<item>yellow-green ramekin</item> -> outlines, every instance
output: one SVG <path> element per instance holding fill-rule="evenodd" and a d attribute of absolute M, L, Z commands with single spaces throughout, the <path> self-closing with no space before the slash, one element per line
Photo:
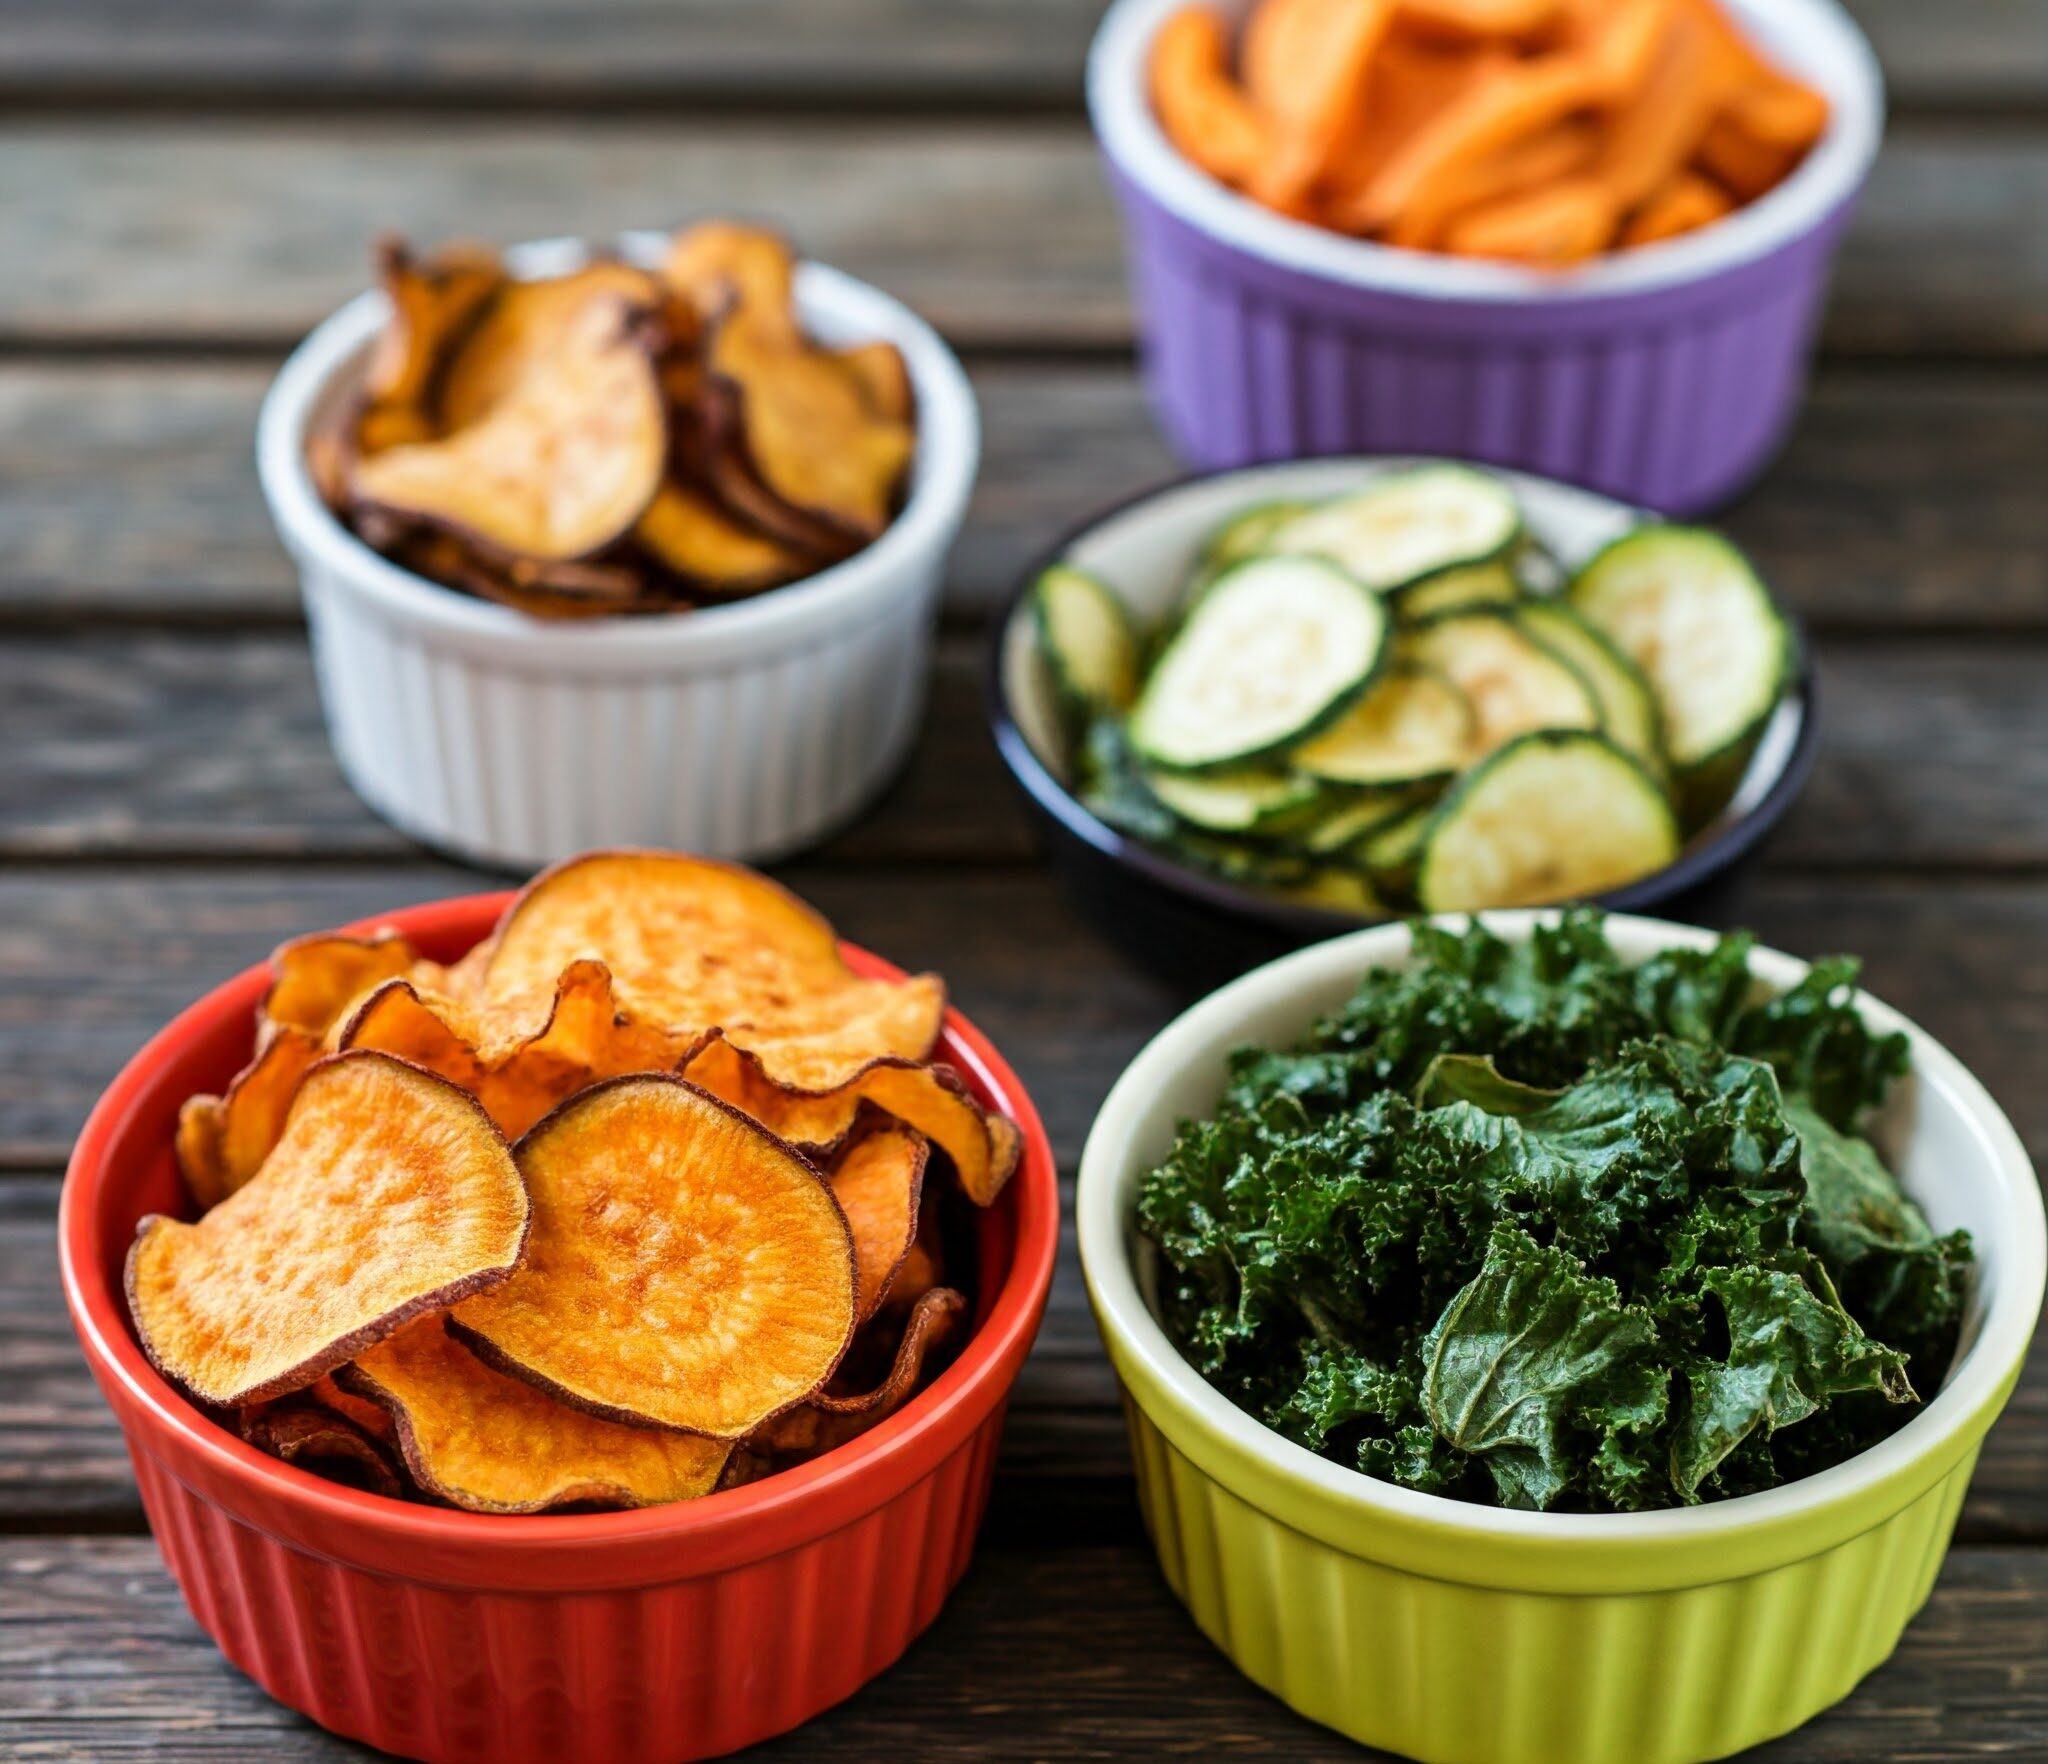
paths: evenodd
<path fill-rule="evenodd" d="M 1303 1714 L 1360 1741 L 1434 1764 L 1685 1764 L 1726 1755 L 1790 1729 L 1839 1699 L 1888 1656 L 1935 1581 L 1982 1441 L 2016 1383 L 2041 1306 L 2048 1247 L 2036 1177 L 2015 1131 L 1981 1085 L 1937 1042 L 1878 1001 L 1859 1001 L 1873 1027 L 1907 1034 L 1913 1061 L 1875 1135 L 1937 1230 L 1970 1229 L 1980 1258 L 1957 1359 L 1940 1393 L 1899 1433 L 1840 1467 L 1760 1495 L 1658 1514 L 1572 1515 L 1504 1511 L 1423 1495 L 1363 1476 L 1283 1440 L 1207 1385 L 1163 1334 L 1143 1293 L 1149 1270 L 1130 1222 L 1138 1179 L 1168 1151 L 1177 1120 L 1207 1111 L 1222 1085 L 1227 1051 L 1245 1042 L 1284 1044 L 1349 995 L 1366 969 L 1408 959 L 1407 928 L 1387 925 L 1313 947 L 1244 976 L 1177 1019 L 1136 1058 L 1108 1097 L 1084 1149 L 1076 1206 L 1080 1251 L 1098 1326 L 1123 1388 L 1142 1506 L 1166 1577 L 1205 1634 L 1246 1674 Z M 1611 916 L 1608 935 L 1626 958 L 1709 940 L 1705 933 L 1652 920 Z M 1805 964 L 1760 950 L 1752 969 L 1774 989 L 1797 982 Z M 1538 914 L 1495 913 L 1485 919 L 1501 935 L 1523 936 Z"/>

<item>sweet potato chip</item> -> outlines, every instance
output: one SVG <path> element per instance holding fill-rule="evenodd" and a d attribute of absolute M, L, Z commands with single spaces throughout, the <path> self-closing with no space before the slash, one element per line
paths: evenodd
<path fill-rule="evenodd" d="M 176 1163 L 192 1197 L 202 1210 L 216 1206 L 255 1176 L 282 1133 L 289 1109 L 307 1071 L 322 1054 L 321 1041 L 300 1028 L 284 1026 L 268 1034 L 254 1060 L 239 1073 L 222 1096 L 194 1095 L 181 1104 L 174 1141 Z"/>
<path fill-rule="evenodd" d="M 854 1247 L 858 1321 L 864 1322 L 874 1314 L 915 1241 L 928 1147 L 924 1137 L 909 1129 L 884 1126 L 855 1138 L 840 1154 L 827 1174 L 831 1189 L 846 1216 Z"/>
<path fill-rule="evenodd" d="M 281 945 L 270 958 L 274 978 L 258 1010 L 263 1034 L 278 1026 L 300 1030 L 320 1042 L 366 994 L 388 979 L 413 972 L 420 962 L 416 952 L 403 934 L 386 929 L 365 937 L 326 932 L 298 938 Z"/>
<path fill-rule="evenodd" d="M 672 481 L 664 485 L 634 528 L 634 537 L 660 566 L 703 594 L 720 598 L 749 594 L 810 572 L 817 560 L 813 553 L 753 530 L 728 516 L 711 498 L 695 488 Z"/>
<path fill-rule="evenodd" d="M 657 370 L 657 339 L 649 333 L 649 311 L 613 296 L 587 301 L 566 327 L 557 348 L 529 363 L 480 418 L 436 441 L 394 448 L 357 463 L 353 492 L 368 508 L 398 519 L 454 532 L 501 556 L 552 564 L 588 558 L 628 532 L 651 502 L 663 479 L 668 449 L 668 422 Z"/>
<path fill-rule="evenodd" d="M 380 1053 L 350 1052 L 320 1061 L 302 1079 L 277 1144 L 256 1175 L 193 1225 L 154 1214 L 142 1220 L 126 1266 L 130 1308 L 144 1349 L 158 1369 L 202 1401 L 233 1407 L 301 1389 L 417 1316 L 502 1282 L 518 1262 L 530 1215 L 526 1189 L 509 1148 L 476 1101 L 442 1079 Z"/>
<path fill-rule="evenodd" d="M 386 1410 L 374 1402 L 342 1387 L 333 1372 L 321 1376 L 304 1392 L 305 1398 L 323 1405 L 380 1444 L 394 1443 L 396 1438 L 395 1426 Z"/>
<path fill-rule="evenodd" d="M 737 312 L 764 328 L 793 340 L 799 335 L 793 309 L 795 256 L 787 241 L 768 230 L 723 221 L 711 221 L 688 228 L 674 237 L 661 267 L 661 277 L 708 321 Z"/>
<path fill-rule="evenodd" d="M 591 1413 L 622 1422 L 736 1439 L 819 1387 L 837 1363 L 852 1332 L 855 1296 L 853 1249 L 845 1218 L 819 1173 L 792 1149 L 728 1106 L 676 1078 L 645 1075 L 615 1079 L 582 1092 L 541 1123 L 517 1147 L 518 1163 L 533 1195 L 534 1221 L 525 1261 L 507 1283 L 454 1309 L 451 1327 L 490 1362 Z"/>
<path fill-rule="evenodd" d="M 388 1497 L 401 1498 L 405 1487 L 388 1457 L 374 1440 L 329 1406 L 301 1397 L 289 1397 L 277 1402 L 252 1405 L 240 1411 L 239 1423 L 243 1439 L 272 1457 Z"/>
<path fill-rule="evenodd" d="M 508 1019 L 506 1014 L 422 991 L 406 979 L 388 981 L 368 997 L 341 1033 L 339 1046 L 367 1048 L 398 1056 L 450 1080 L 476 1097 L 507 1138 L 517 1138 L 569 1096 L 597 1080 L 637 1072 L 676 1070 L 685 1065 L 706 1038 L 698 1034 L 678 1034 L 637 1021 L 619 1011 L 609 974 L 600 962 L 574 961 L 559 977 L 549 1015 L 536 1031 Z"/>
<path fill-rule="evenodd" d="M 392 311 L 372 350 L 361 387 L 367 404 L 357 431 L 365 452 L 390 444 L 390 438 L 375 439 L 378 421 L 410 416 L 422 436 L 432 431 L 426 412 L 451 344 L 507 282 L 501 263 L 487 247 L 456 245 L 423 262 L 415 258 L 400 239 L 380 239 L 375 252 L 378 280 Z"/>
<path fill-rule="evenodd" d="M 389 1413 L 407 1466 L 422 1489 L 465 1510 L 503 1514 L 533 1513 L 573 1504 L 611 1508 L 640 1507 L 698 1498 L 714 1489 L 730 1453 L 728 1444 L 691 1435 L 623 1426 L 554 1400 L 531 1384 L 493 1369 L 448 1334 L 441 1318 L 425 1318 L 369 1350 L 340 1374 L 354 1389 Z"/>
<path fill-rule="evenodd" d="M 930 1291 L 945 1284 L 945 1257 L 938 1215 L 928 1192 L 920 1212 L 916 1234 L 910 1250 L 884 1292 L 877 1314 L 886 1317 L 910 1311 Z"/>
<path fill-rule="evenodd" d="M 831 1154 L 851 1130 L 864 1103 L 912 1127 L 938 1145 L 954 1163 L 964 1189 L 977 1205 L 990 1205 L 1014 1171 L 1022 1143 L 1010 1124 L 984 1110 L 951 1068 L 896 1056 L 874 1059 L 830 1089 L 805 1089 L 775 1080 L 762 1059 L 722 1034 L 708 1037 L 683 1068 L 690 1080 L 752 1116 L 778 1135 L 809 1152 Z"/>
<path fill-rule="evenodd" d="M 947 1342 L 968 1315 L 968 1302 L 961 1293 L 942 1287 L 927 1292 L 910 1311 L 890 1367 L 881 1383 L 868 1390 L 845 1393 L 824 1392 L 770 1421 L 747 1439 L 744 1449 L 774 1458 L 809 1457 L 843 1444 L 876 1426 L 903 1406 L 923 1383 L 927 1359 Z"/>
<path fill-rule="evenodd" d="M 894 344 L 880 339 L 829 352 L 851 374 L 872 412 L 892 421 L 906 423 L 914 417 L 914 390 L 903 355 Z"/>
<path fill-rule="evenodd" d="M 662 304 L 662 286 L 651 272 L 620 262 L 600 259 L 562 276 L 505 284 L 446 363 L 436 403 L 442 429 L 453 432 L 477 424 L 567 347 L 593 304 L 616 308 L 621 302 L 646 309 Z"/>
<path fill-rule="evenodd" d="M 480 982 L 483 999 L 538 1025 L 551 1007 L 557 976 L 579 957 L 600 960 L 611 970 L 621 1006 L 640 1020 L 679 1032 L 719 1028 L 731 1043 L 756 1053 L 768 1075 L 786 1086 L 831 1090 L 880 1058 L 924 1059 L 937 1039 L 944 1013 L 944 986 L 931 974 L 898 981 L 857 977 L 844 965 L 831 925 L 785 890 L 741 867 L 669 853 L 618 851 L 587 854 L 543 872 L 513 902 L 497 931 Z"/>

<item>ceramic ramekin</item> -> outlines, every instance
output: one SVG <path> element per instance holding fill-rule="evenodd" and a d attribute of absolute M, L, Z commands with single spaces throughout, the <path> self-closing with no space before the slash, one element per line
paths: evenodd
<path fill-rule="evenodd" d="M 1762 44 L 1828 95 L 1835 111 L 1829 133 L 1786 184 L 1720 224 L 1667 244 L 1626 252 L 1563 276 L 1384 247 L 1286 220 L 1200 173 L 1167 142 L 1146 101 L 1145 70 L 1154 31 L 1185 0 L 1116 0 L 1099 30 L 1088 65 L 1088 104 L 1125 220 L 1131 274 L 1152 401 L 1173 445 L 1194 466 L 1213 467 L 1302 455 L 1377 451 L 1445 454 L 1517 466 L 1588 485 L 1665 512 L 1694 512 L 1726 498 L 1763 468 L 1796 416 L 1836 247 L 1883 133 L 1883 82 L 1869 45 L 1834 0 L 1725 0 Z M 1240 16 L 1250 0 L 1210 0 Z"/>
<path fill-rule="evenodd" d="M 958 1359 L 898 1414 L 852 1443 L 797 1469 L 692 1503 L 623 1513 L 498 1518 L 394 1501 L 327 1482 L 258 1453 L 182 1398 L 150 1367 L 129 1327 L 121 1268 L 139 1216 L 182 1204 L 170 1143 L 178 1102 L 196 1090 L 216 1090 L 244 1059 L 266 968 L 232 979 L 171 1022 L 116 1078 L 86 1124 L 63 1186 L 59 1226 L 64 1291 L 90 1367 L 124 1433 L 151 1528 L 194 1615 L 231 1661 L 280 1701 L 352 1739 L 437 1764 L 663 1764 L 721 1754 L 793 1727 L 884 1671 L 934 1618 L 966 1566 L 987 1497 L 1009 1390 L 1030 1347 L 1046 1300 L 1058 1236 L 1057 1180 L 1043 1128 L 1018 1079 L 975 1028 L 949 1010 L 941 1050 L 979 1097 L 1019 1123 L 1026 1145 L 1018 1173 L 996 1206 L 980 1216 L 976 1330 Z M 428 955 L 449 960 L 487 932 L 510 895 L 456 899 L 387 916 Z M 849 945 L 847 959 L 863 974 L 897 972 Z"/>
<path fill-rule="evenodd" d="M 1155 968 L 1211 985 L 1292 947 L 1355 929 L 1357 917 L 1295 902 L 1203 872 L 1105 824 L 1078 799 L 1051 681 L 1038 659 L 1030 592 L 1044 566 L 1063 558 L 1111 583 L 1143 623 L 1158 625 L 1183 593 L 1203 543 L 1227 517 L 1259 502 L 1337 496 L 1378 474 L 1415 465 L 1414 459 L 1356 458 L 1295 461 L 1192 477 L 1150 489 L 1086 520 L 1022 573 L 992 639 L 986 691 L 997 749 L 1047 832 L 1051 854 L 1084 904 L 1107 929 Z M 1741 878 L 1810 778 L 1818 749 L 1819 711 L 1816 683 L 1802 661 L 1792 689 L 1760 743 L 1729 804 L 1664 871 L 1608 893 L 1600 903 L 1621 910 L 1654 909 L 1709 923 L 1724 921 L 1736 901 Z M 1644 518 L 1642 512 L 1583 489 L 1507 472 L 1534 532 L 1565 566 L 1574 567 Z"/>
<path fill-rule="evenodd" d="M 305 460 L 305 437 L 322 415 L 350 392 L 387 309 L 380 292 L 361 294 L 320 325 L 288 359 L 264 402 L 257 435 L 258 474 L 276 526 L 299 571 L 328 731 L 345 775 L 369 805 L 406 834 L 476 862 L 530 869 L 597 845 L 656 845 L 757 862 L 787 856 L 845 823 L 884 785 L 905 757 L 921 720 L 942 570 L 973 490 L 980 441 L 976 403 L 960 364 L 930 327 L 898 301 L 829 267 L 807 262 L 797 274 L 796 302 L 807 328 L 830 344 L 884 337 L 903 351 L 917 399 L 918 443 L 906 505 L 874 545 L 802 582 L 729 605 L 678 614 L 561 624 L 467 597 L 393 564 L 346 530 L 316 493 Z M 577 241 L 548 241 L 509 254 L 518 274 L 560 273 L 585 255 Z M 651 262 L 661 242 L 645 234 L 616 241 L 623 255 Z"/>
<path fill-rule="evenodd" d="M 1874 999 L 1860 1002 L 1873 1027 L 1907 1034 L 1913 1063 L 1877 1135 L 1937 1231 L 1968 1227 L 1980 1257 L 1957 1360 L 1941 1392 L 1897 1434 L 1840 1467 L 1763 1494 L 1667 1513 L 1589 1516 L 1508 1512 L 1416 1493 L 1365 1477 L 1286 1441 L 1231 1404 L 1184 1361 L 1149 1309 L 1133 1206 L 1140 1177 L 1169 1151 L 1176 1122 L 1211 1108 L 1234 1045 L 1287 1042 L 1349 995 L 1368 968 L 1407 960 L 1409 930 L 1392 925 L 1330 942 L 1254 971 L 1181 1016 L 1141 1052 L 1112 1089 L 1084 1150 L 1076 1205 L 1080 1252 L 1099 1327 L 1124 1390 L 1143 1509 L 1166 1576 L 1205 1633 L 1250 1677 L 1304 1714 L 1364 1742 L 1434 1764 L 1676 1764 L 1720 1757 L 1789 1729 L 1840 1698 L 1888 1655 L 1935 1581 L 1982 1440 L 2018 1378 L 2044 1296 L 2044 1222 L 2035 1176 L 2016 1133 L 1977 1080 L 1925 1033 Z M 1608 934 L 1625 957 L 1706 941 L 1703 933 L 1649 919 L 1611 917 Z M 1768 986 L 1790 987 L 1806 966 L 1784 955 L 1758 951 L 1752 969 Z M 1522 937 L 1536 914 L 1486 914 L 1495 931 Z"/>

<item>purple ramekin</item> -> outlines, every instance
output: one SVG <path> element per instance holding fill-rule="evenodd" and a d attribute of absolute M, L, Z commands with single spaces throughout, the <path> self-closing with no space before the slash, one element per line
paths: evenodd
<path fill-rule="evenodd" d="M 1156 27 L 1187 0 L 1116 0 L 1098 31 L 1088 66 L 1088 105 L 1123 213 L 1146 380 L 1157 415 L 1174 449 L 1201 470 L 1320 454 L 1391 453 L 1462 457 L 1542 473 L 1670 514 L 1693 514 L 1728 499 L 1774 455 L 1797 414 L 1836 248 L 1883 134 L 1882 77 L 1868 43 L 1834 0 L 1723 0 L 1776 59 L 1825 92 L 1834 110 L 1828 134 L 1784 185 L 1720 223 L 1674 241 L 1617 254 L 1564 274 L 1390 248 L 1285 219 L 1209 179 L 1166 142 L 1146 100 L 1146 64 Z M 1241 14 L 1245 0 L 1205 0 Z"/>

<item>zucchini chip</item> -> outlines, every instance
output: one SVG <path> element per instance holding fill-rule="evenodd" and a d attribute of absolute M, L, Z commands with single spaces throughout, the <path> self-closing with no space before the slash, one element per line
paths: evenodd
<path fill-rule="evenodd" d="M 814 554 L 776 538 L 756 532 L 725 513 L 711 498 L 695 488 L 671 480 L 663 485 L 634 528 L 634 538 L 661 568 L 681 578 L 686 588 L 717 599 L 739 598 L 811 573 L 819 561 Z"/>
<path fill-rule="evenodd" d="M 552 353 L 532 361 L 480 418 L 436 441 L 396 447 L 358 462 L 351 483 L 356 498 L 373 513 L 458 534 L 487 553 L 548 563 L 585 559 L 632 530 L 664 480 L 669 430 L 645 309 L 608 297 L 582 306 Z"/>
<path fill-rule="evenodd" d="M 1531 638 L 1508 615 L 1486 610 L 1444 615 L 1403 634 L 1402 658 L 1446 677 L 1468 700 L 1475 721 L 1468 763 L 1482 758 L 1523 734 L 1542 729 L 1595 729 L 1600 721 L 1596 700 L 1579 674 L 1553 652 Z"/>
<path fill-rule="evenodd" d="M 1649 684 L 1635 664 L 1608 638 L 1562 601 L 1533 599 L 1516 609 L 1517 623 L 1575 670 L 1592 693 L 1598 707 L 1604 732 L 1654 773 L 1661 776 L 1667 768 L 1656 701 Z"/>
<path fill-rule="evenodd" d="M 809 1155 L 831 1157 L 844 1143 L 864 1108 L 878 1110 L 924 1135 L 950 1158 L 964 1192 L 979 1206 L 990 1205 L 1016 1169 L 1022 1141 L 1010 1122 L 980 1107 L 956 1072 L 947 1066 L 895 1056 L 874 1059 L 829 1090 L 806 1089 L 775 1080 L 760 1057 L 719 1032 L 711 1034 L 680 1069 L 692 1083 L 742 1111 Z"/>
<path fill-rule="evenodd" d="M 1395 591 L 1392 596 L 1399 619 L 1411 624 L 1452 612 L 1488 607 L 1512 607 L 1521 599 L 1521 587 L 1511 566 L 1499 560 L 1482 564 L 1457 567 L 1427 576 Z"/>
<path fill-rule="evenodd" d="M 856 1288 L 853 1246 L 845 1217 L 821 1175 L 792 1148 L 731 1107 L 677 1078 L 643 1074 L 598 1084 L 566 1103 L 520 1141 L 515 1155 L 533 1199 L 533 1226 L 524 1261 L 508 1281 L 450 1313 L 454 1331 L 490 1363 L 577 1407 L 613 1421 L 735 1440 L 818 1389 L 837 1365 L 853 1330 Z"/>
<path fill-rule="evenodd" d="M 1190 774 L 1151 771 L 1145 777 L 1146 786 L 1161 803 L 1188 825 L 1219 833 L 1272 834 L 1283 832 L 1312 817 L 1324 797 L 1316 778 L 1249 767 L 1242 771 Z"/>
<path fill-rule="evenodd" d="M 1421 848 L 1417 888 L 1422 907 L 1431 913 L 1542 905 L 1591 897 L 1653 874 L 1676 859 L 1681 841 L 1671 805 L 1657 781 L 1635 760 L 1604 735 L 1581 731 L 1543 731 L 1513 741 L 1465 777 L 1440 809 Z"/>
<path fill-rule="evenodd" d="M 1222 522 L 1203 542 L 1187 599 L 1191 600 L 1227 569 L 1267 550 L 1273 536 L 1311 510 L 1312 504 L 1294 500 L 1273 500 L 1253 506 Z"/>
<path fill-rule="evenodd" d="M 861 1324 L 874 1315 L 915 1243 L 929 1145 L 922 1135 L 904 1127 L 883 1125 L 850 1141 L 828 1170 L 828 1182 L 845 1215 L 853 1242 L 857 1286 L 856 1317 Z"/>
<path fill-rule="evenodd" d="M 193 1095 L 180 1106 L 174 1141 L 176 1162 L 191 1196 L 202 1211 L 214 1207 L 252 1179 L 279 1140 L 299 1084 L 323 1052 L 320 1040 L 300 1029 L 282 1026 L 264 1039 L 255 1058 L 235 1077 L 223 1095 Z"/>
<path fill-rule="evenodd" d="M 778 885 L 742 867 L 670 853 L 616 851 L 583 854 L 542 873 L 512 902 L 497 930 L 479 982 L 483 1001 L 540 1025 L 551 1008 L 558 975 L 577 958 L 594 957 L 610 970 L 621 1006 L 641 1021 L 679 1032 L 721 1029 L 730 1042 L 757 1054 L 767 1075 L 783 1085 L 814 1091 L 835 1090 L 877 1059 L 925 1060 L 938 1039 L 945 1007 L 943 984 L 933 974 L 896 980 L 860 978 L 845 966 L 830 923 Z"/>
<path fill-rule="evenodd" d="M 1374 678 L 1389 645 L 1385 603 L 1332 564 L 1311 557 L 1257 557 L 1230 570 L 1206 589 L 1152 670 L 1130 718 L 1130 741 L 1144 760 L 1171 770 L 1207 770 L 1255 761 L 1304 741 L 1358 698 Z"/>
<path fill-rule="evenodd" d="M 1298 771 L 1330 783 L 1372 787 L 1404 787 L 1446 780 L 1463 766 L 1475 740 L 1476 721 L 1472 705 L 1461 690 L 1443 675 L 1412 664 L 1390 668 L 1337 722 L 1290 753 L 1289 763 Z"/>
<path fill-rule="evenodd" d="M 1361 490 L 1316 507 L 1268 536 L 1264 549 L 1274 554 L 1311 555 L 1328 559 L 1364 585 L 1384 594 L 1448 570 L 1486 564 L 1509 556 L 1522 536 L 1522 514 L 1507 483 L 1479 470 L 1457 465 L 1433 465 L 1381 475 Z"/>
<path fill-rule="evenodd" d="M 126 1266 L 129 1303 L 145 1353 L 163 1374 L 202 1402 L 234 1407 L 303 1388 L 416 1317 L 503 1282 L 520 1259 L 530 1217 L 527 1190 L 505 1142 L 474 1099 L 438 1077 L 381 1054 L 351 1051 L 320 1061 L 301 1080 L 279 1140 L 255 1176 L 192 1225 L 155 1214 L 142 1220 Z"/>
<path fill-rule="evenodd" d="M 555 1400 L 528 1383 L 495 1370 L 450 1336 L 441 1318 L 425 1318 L 371 1349 L 339 1374 L 354 1391 L 387 1415 L 408 1468 L 422 1489 L 460 1509 L 494 1514 L 529 1514 L 566 1506 L 635 1508 L 695 1499 L 715 1489 L 731 1449 L 722 1442 L 607 1421 Z"/>
<path fill-rule="evenodd" d="M 276 1402 L 251 1405 L 241 1409 L 238 1420 L 242 1438 L 257 1449 L 281 1461 L 390 1498 L 402 1498 L 405 1486 L 382 1447 L 373 1438 L 323 1402 L 295 1395 Z"/>
<path fill-rule="evenodd" d="M 1125 710 L 1136 696 L 1140 669 L 1140 645 L 1131 619 L 1116 595 L 1098 578 L 1061 562 L 1043 570 L 1031 590 L 1039 643 L 1062 695 L 1082 714 Z"/>

